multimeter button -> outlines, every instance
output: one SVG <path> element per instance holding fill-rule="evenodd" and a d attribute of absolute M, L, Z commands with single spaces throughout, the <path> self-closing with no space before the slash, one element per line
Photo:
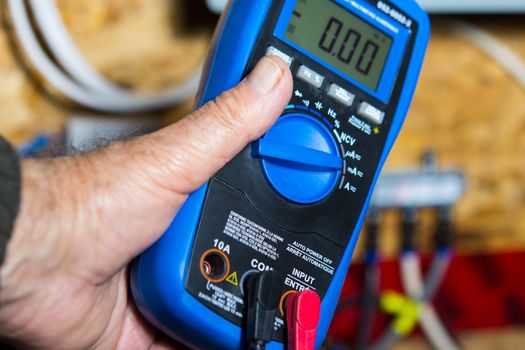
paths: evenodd
<path fill-rule="evenodd" d="M 336 84 L 331 84 L 328 90 L 328 96 L 335 100 L 346 107 L 350 107 L 353 103 L 355 98 L 355 95 L 344 89 Z"/>
<path fill-rule="evenodd" d="M 283 52 L 272 46 L 268 47 L 268 48 L 266 52 L 266 56 L 276 56 L 280 58 L 290 67 L 293 61 L 293 58 Z"/>
<path fill-rule="evenodd" d="M 369 120 L 370 121 L 378 125 L 383 123 L 385 117 L 385 113 L 377 108 L 366 102 L 362 102 L 358 110 L 358 115 Z"/>
<path fill-rule="evenodd" d="M 337 185 L 338 179 L 343 166 L 343 161 L 340 155 L 338 145 L 331 133 L 321 122 L 311 116 L 297 113 L 282 116 L 263 138 L 253 145 L 253 156 L 261 159 L 262 169 L 268 181 L 277 193 L 292 202 L 302 204 L 310 204 L 320 201 L 329 195 Z"/>
<path fill-rule="evenodd" d="M 302 65 L 299 69 L 297 73 L 297 77 L 302 80 L 306 82 L 316 88 L 321 88 L 323 84 L 325 77 L 317 73 L 309 68 L 303 65 Z"/>

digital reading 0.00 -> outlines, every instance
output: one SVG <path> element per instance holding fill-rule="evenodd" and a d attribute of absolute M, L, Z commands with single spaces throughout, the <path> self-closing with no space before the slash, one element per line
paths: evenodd
<path fill-rule="evenodd" d="M 298 0 L 293 12 L 292 17 L 287 29 L 286 38 L 290 40 L 323 61 L 372 90 L 376 91 L 392 44 L 392 38 L 337 4 L 332 0 Z"/>

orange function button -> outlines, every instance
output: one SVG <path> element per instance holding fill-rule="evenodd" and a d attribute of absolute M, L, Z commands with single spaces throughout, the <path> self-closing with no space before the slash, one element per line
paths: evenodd
<path fill-rule="evenodd" d="M 210 249 L 204 253 L 201 257 L 199 266 L 202 274 L 204 278 L 213 283 L 218 283 L 223 281 L 229 276 L 230 268 L 230 263 L 227 255 L 223 252 L 217 249 Z"/>

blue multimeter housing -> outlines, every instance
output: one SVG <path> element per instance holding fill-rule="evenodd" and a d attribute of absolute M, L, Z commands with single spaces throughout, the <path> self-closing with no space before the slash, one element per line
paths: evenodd
<path fill-rule="evenodd" d="M 197 100 L 198 108 L 238 84 L 265 54 L 279 55 L 290 65 L 294 78 L 294 93 L 282 116 L 262 138 L 245 149 L 203 186 L 189 197 L 162 238 L 132 263 L 131 288 L 134 299 L 144 317 L 166 334 L 191 348 L 210 349 L 242 349 L 243 281 L 250 274 L 270 269 L 280 272 L 284 276 L 285 291 L 280 301 L 295 291 L 313 289 L 322 297 L 321 318 L 317 335 L 317 347 L 321 345 L 329 327 L 366 212 L 375 182 L 403 123 L 413 96 L 430 35 L 429 18 L 413 0 L 232 0 L 221 19 L 208 60 Z M 282 311 L 275 319 L 273 341 L 268 344 L 268 349 L 284 349 L 285 317 Z M 327 11 L 315 10 L 320 3 Z"/>

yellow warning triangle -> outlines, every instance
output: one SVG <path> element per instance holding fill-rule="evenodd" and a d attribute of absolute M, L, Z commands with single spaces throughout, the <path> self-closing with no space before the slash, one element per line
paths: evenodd
<path fill-rule="evenodd" d="M 225 280 L 235 286 L 238 286 L 238 279 L 237 274 L 238 273 L 234 272 Z"/>

